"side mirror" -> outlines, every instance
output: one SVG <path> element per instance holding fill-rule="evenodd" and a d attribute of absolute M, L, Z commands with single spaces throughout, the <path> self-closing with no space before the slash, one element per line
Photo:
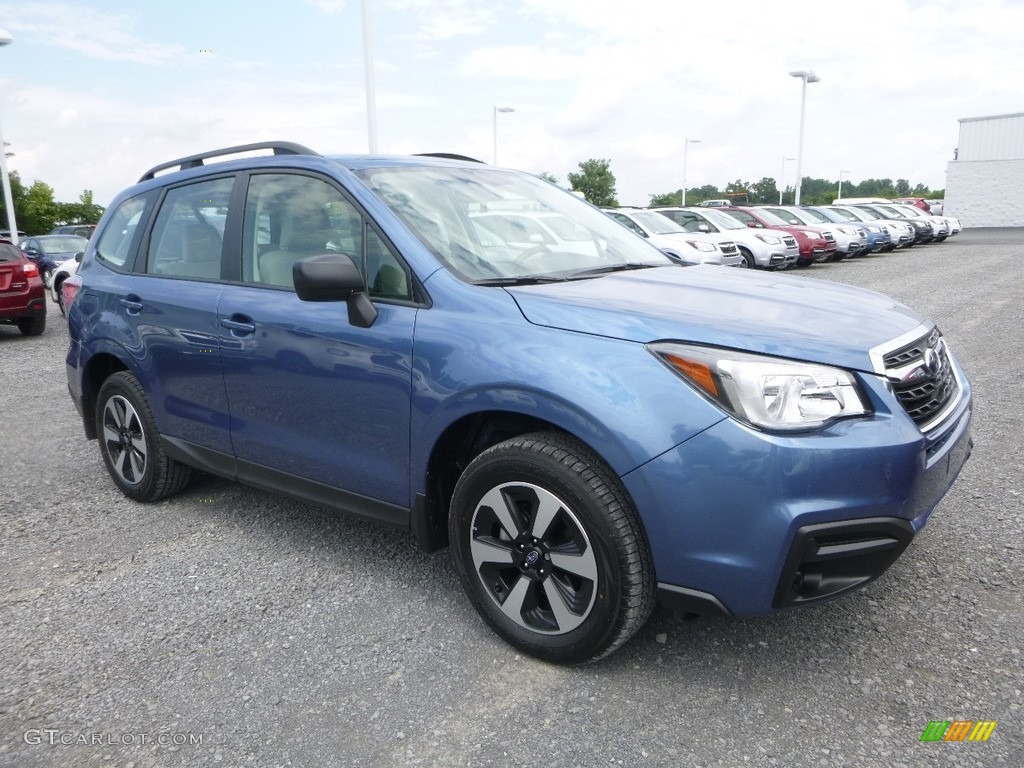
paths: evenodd
<path fill-rule="evenodd" d="M 293 282 L 299 299 L 304 301 L 321 302 L 346 301 L 349 322 L 356 327 L 371 327 L 377 316 L 377 310 L 366 294 L 366 286 L 362 275 L 348 254 L 323 254 L 299 259 L 293 265 Z"/>
<path fill-rule="evenodd" d="M 82 259 L 84 255 L 84 252 L 80 251 L 80 252 L 76 253 L 74 257 L 74 259 L 77 263 L 81 263 Z"/>
<path fill-rule="evenodd" d="M 39 250 L 33 247 L 25 249 L 25 253 L 27 256 L 34 257 L 39 256 Z"/>
<path fill-rule="evenodd" d="M 705 233 L 709 233 L 711 231 L 709 225 L 701 223 L 697 227 L 697 231 Z"/>

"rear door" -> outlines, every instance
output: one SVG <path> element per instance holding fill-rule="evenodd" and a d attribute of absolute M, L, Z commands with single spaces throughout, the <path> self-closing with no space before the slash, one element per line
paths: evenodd
<path fill-rule="evenodd" d="M 123 345 L 135 359 L 135 366 L 163 436 L 189 449 L 199 448 L 221 454 L 227 468 L 232 463 L 226 395 L 221 367 L 217 308 L 223 288 L 223 231 L 235 178 L 231 175 L 173 186 L 164 191 L 141 242 L 133 269 L 111 281 L 116 291 L 109 302 L 121 325 L 113 331 L 124 336 Z M 115 260 L 123 242 L 97 243 L 97 257 L 102 260 L 105 251 Z M 103 236 L 130 237 L 131 222 L 122 227 L 109 226 Z"/>

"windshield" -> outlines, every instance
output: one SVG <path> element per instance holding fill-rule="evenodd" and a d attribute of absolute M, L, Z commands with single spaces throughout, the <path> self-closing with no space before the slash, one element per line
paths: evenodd
<path fill-rule="evenodd" d="M 847 208 L 841 207 L 834 207 L 822 209 L 826 212 L 836 217 L 835 221 L 842 219 L 853 222 L 862 222 L 863 220 L 859 218 L 851 211 Z"/>
<path fill-rule="evenodd" d="M 731 216 L 719 211 L 711 210 L 701 210 L 700 214 L 704 216 L 718 227 L 725 230 L 745 230 L 746 226 Z"/>
<path fill-rule="evenodd" d="M 637 221 L 649 231 L 655 234 L 674 234 L 687 232 L 679 224 L 660 213 L 654 212 L 635 212 L 633 215 Z"/>
<path fill-rule="evenodd" d="M 848 211 L 853 215 L 862 221 L 872 221 L 881 220 L 883 217 L 870 210 L 860 207 L 855 208 L 843 209 Z"/>
<path fill-rule="evenodd" d="M 809 223 L 794 211 L 771 207 L 773 208 L 762 208 L 761 211 L 774 215 L 787 224 L 798 226 Z"/>
<path fill-rule="evenodd" d="M 833 223 L 833 220 L 820 211 L 815 209 L 803 208 L 800 212 L 809 223 Z"/>
<path fill-rule="evenodd" d="M 598 210 L 548 182 L 524 173 L 483 166 L 479 168 L 430 166 L 368 169 L 357 172 L 361 179 L 400 218 L 429 250 L 458 276 L 467 281 L 495 284 L 528 280 L 564 279 L 641 266 L 669 266 L 674 263 L 658 250 Z"/>
<path fill-rule="evenodd" d="M 81 237 L 71 235 L 65 236 L 48 236 L 44 238 L 39 238 L 39 243 L 43 252 L 48 254 L 55 253 L 74 253 L 85 250 L 88 244 L 87 240 Z"/>
<path fill-rule="evenodd" d="M 766 225 L 771 226 L 792 226 L 791 224 L 774 214 L 763 209 L 759 209 L 759 215 Z"/>

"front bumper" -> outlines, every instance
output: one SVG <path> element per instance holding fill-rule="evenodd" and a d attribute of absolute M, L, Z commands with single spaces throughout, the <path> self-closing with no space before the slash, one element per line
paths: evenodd
<path fill-rule="evenodd" d="M 819 433 L 784 436 L 758 432 L 729 418 L 626 475 L 623 479 L 637 506 L 651 542 L 660 593 L 671 604 L 688 611 L 751 615 L 829 599 L 869 582 L 887 569 L 920 530 L 957 476 L 970 453 L 971 394 L 969 385 L 942 427 L 923 435 L 877 377 L 865 376 L 863 381 L 876 411 L 871 417 L 838 422 Z"/>

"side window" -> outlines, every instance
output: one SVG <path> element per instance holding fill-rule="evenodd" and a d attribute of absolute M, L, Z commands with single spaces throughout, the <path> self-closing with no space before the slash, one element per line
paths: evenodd
<path fill-rule="evenodd" d="M 130 253 L 133 240 L 139 223 L 148 205 L 155 195 L 151 192 L 127 200 L 120 204 L 104 228 L 103 232 L 97 243 L 95 251 L 97 258 L 115 267 L 124 267 Z"/>
<path fill-rule="evenodd" d="M 176 187 L 168 191 L 158 212 L 152 230 L 146 263 L 146 272 L 156 275 L 216 280 L 221 278 L 223 234 L 233 182 L 233 176 Z"/>
<path fill-rule="evenodd" d="M 743 211 L 729 211 L 728 213 L 745 225 L 749 226 L 757 223 L 753 216 Z"/>
<path fill-rule="evenodd" d="M 394 253 L 365 221 L 359 211 L 334 187 L 319 179 L 299 174 L 258 174 L 251 176 L 243 225 L 243 242 L 242 277 L 245 282 L 289 288 L 293 288 L 292 269 L 294 262 L 307 256 L 329 253 L 344 253 L 350 256 L 363 274 L 371 298 L 412 299 L 411 284 L 408 271 Z"/>

